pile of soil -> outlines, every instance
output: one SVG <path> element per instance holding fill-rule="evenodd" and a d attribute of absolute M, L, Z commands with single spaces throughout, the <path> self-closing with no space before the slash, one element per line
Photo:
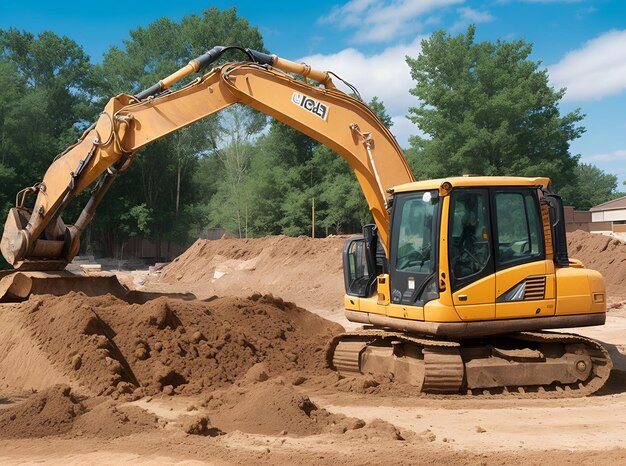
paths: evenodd
<path fill-rule="evenodd" d="M 264 362 L 272 374 L 279 375 L 288 371 L 302 371 L 312 375 L 326 373 L 325 347 L 332 336 L 342 331 L 341 327 L 279 298 L 257 294 L 245 299 L 228 297 L 213 299 L 209 301 L 186 301 L 162 297 L 143 304 L 131 304 L 111 296 L 88 297 L 80 293 L 71 293 L 64 297 L 44 296 L 35 297 L 19 305 L 19 312 L 34 341 L 53 364 L 72 382 L 84 387 L 90 395 L 108 395 L 130 399 L 162 392 L 168 395 L 201 393 L 204 389 L 228 386 L 244 376 L 253 365 Z"/>
<path fill-rule="evenodd" d="M 69 432 L 72 428 L 75 418 L 86 411 L 85 406 L 72 394 L 69 385 L 56 385 L 30 397 L 23 402 L 0 412 L 0 437 L 7 438 L 40 437 L 63 434 Z"/>
<path fill-rule="evenodd" d="M 114 438 L 147 431 L 156 428 L 158 424 L 156 417 L 135 406 L 118 407 L 112 400 L 103 398 L 87 399 L 78 396 L 73 393 L 70 386 L 59 384 L 34 394 L 23 401 L 0 411 L 0 438 L 33 438 L 71 434 L 81 436 L 86 435 L 107 438 Z"/>
<path fill-rule="evenodd" d="M 198 240 L 185 252 L 162 270 L 159 284 L 175 284 L 178 289 L 185 289 L 199 296 L 219 295 L 246 296 L 254 292 L 273 293 L 308 309 L 342 309 L 344 294 L 342 264 L 342 249 L 346 237 L 331 236 L 323 239 L 313 239 L 306 237 L 271 236 L 257 239 Z"/>
<path fill-rule="evenodd" d="M 76 418 L 73 424 L 71 433 L 80 437 L 85 436 L 109 439 L 156 430 L 159 426 L 159 419 L 154 415 L 136 406 L 121 405 L 109 398 L 100 398 L 86 400 L 82 403 L 86 406 L 87 411 Z"/>
<path fill-rule="evenodd" d="M 209 411 L 212 424 L 222 431 L 229 432 L 236 430 L 256 434 L 302 436 L 324 433 L 343 433 L 363 428 L 366 424 L 363 420 L 339 414 L 333 414 L 324 409 L 320 408 L 305 395 L 299 392 L 281 376 L 264 382 L 213 392 L 203 404 Z"/>
<path fill-rule="evenodd" d="M 599 234 L 592 234 L 580 230 L 567 234 L 568 244 L 568 253 L 570 257 L 580 260 L 588 268 L 599 271 L 603 275 L 609 296 L 626 298 L 626 245 L 618 239 Z"/>
<path fill-rule="evenodd" d="M 250 433 L 277 436 L 275 435 L 304 436 L 326 433 L 339 434 L 350 434 L 350 438 L 371 437 L 373 429 L 384 435 L 393 432 L 392 438 L 403 441 L 406 435 L 402 435 L 395 427 L 388 423 L 378 420 L 368 423 L 360 419 L 339 414 L 334 414 L 318 406 L 307 396 L 301 393 L 283 377 L 279 376 L 262 382 L 256 382 L 213 392 L 202 405 L 207 409 L 208 415 L 199 419 L 206 419 L 219 433 L 238 431 Z M 384 428 L 378 428 L 383 424 Z M 198 425 L 197 421 L 193 426 Z"/>

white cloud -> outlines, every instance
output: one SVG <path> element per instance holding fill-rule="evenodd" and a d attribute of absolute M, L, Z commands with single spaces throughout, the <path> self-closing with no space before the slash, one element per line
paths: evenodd
<path fill-rule="evenodd" d="M 392 117 L 393 126 L 391 127 L 391 131 L 395 136 L 397 141 L 402 148 L 408 148 L 409 146 L 408 142 L 409 136 L 419 136 L 423 138 L 429 138 L 429 136 L 421 131 L 418 127 L 407 118 L 405 113 Z"/>
<path fill-rule="evenodd" d="M 585 0 L 499 0 L 498 3 L 508 4 L 509 3 L 580 3 Z"/>
<path fill-rule="evenodd" d="M 457 11 L 463 19 L 478 23 L 482 23 L 491 21 L 495 18 L 492 15 L 485 11 L 480 11 L 467 7 L 461 7 Z"/>
<path fill-rule="evenodd" d="M 411 78 L 409 68 L 405 60 L 405 56 L 417 57 L 421 51 L 420 43 L 423 37 L 417 37 L 410 43 L 388 47 L 379 54 L 367 55 L 353 48 L 348 48 L 336 53 L 328 55 L 317 54 L 305 57 L 298 60 L 310 64 L 313 68 L 332 71 L 356 87 L 360 92 L 363 99 L 367 102 L 375 95 L 384 103 L 387 113 L 393 117 L 394 125 L 391 130 L 404 148 L 409 135 L 418 133 L 417 127 L 404 118 L 407 113 L 409 107 L 418 105 L 418 99 L 409 95 L 409 89 L 415 86 L 415 82 Z M 339 81 L 335 79 L 335 84 L 349 92 Z"/>
<path fill-rule="evenodd" d="M 606 33 L 585 43 L 581 48 L 567 53 L 561 61 L 548 68 L 552 84 L 558 87 L 568 87 L 564 100 L 569 101 L 576 101 L 597 100 L 607 96 L 619 94 L 626 89 L 626 30 L 614 30 Z"/>
<path fill-rule="evenodd" d="M 367 0 L 352 0 L 344 5 L 333 7 L 329 14 L 319 19 L 321 23 L 337 24 L 340 28 L 357 28 L 352 40 L 357 43 L 367 43 L 386 42 L 415 32 L 420 26 L 420 17 L 453 4 L 463 3 L 465 0 L 387 0 L 383 1 Z"/>
<path fill-rule="evenodd" d="M 473 9 L 469 7 L 463 7 L 456 10 L 459 15 L 459 19 L 449 28 L 453 31 L 459 30 L 464 28 L 470 24 L 476 24 L 490 22 L 496 18 L 486 11 L 480 11 Z"/>
<path fill-rule="evenodd" d="M 620 149 L 622 150 L 617 150 L 612 152 L 606 153 L 602 153 L 583 157 L 584 161 L 588 163 L 599 162 L 614 162 L 619 161 L 626 160 L 626 150 Z"/>

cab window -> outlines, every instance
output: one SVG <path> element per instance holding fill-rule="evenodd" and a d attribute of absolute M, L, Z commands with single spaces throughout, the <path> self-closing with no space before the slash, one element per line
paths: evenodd
<path fill-rule="evenodd" d="M 432 195 L 429 191 L 419 197 L 407 200 L 402 207 L 398 241 L 398 250 L 395 265 L 397 270 L 431 274 L 434 270 L 433 225 L 433 217 L 436 205 L 431 201 Z"/>
<path fill-rule="evenodd" d="M 514 191 L 496 191 L 494 195 L 496 215 L 497 258 L 497 268 L 501 269 L 528 262 L 539 260 L 544 258 L 541 216 L 538 204 L 532 190 L 516 190 Z"/>
<path fill-rule="evenodd" d="M 453 191 L 451 197 L 449 243 L 450 269 L 453 290 L 455 291 L 472 282 L 493 273 L 493 263 L 491 251 L 489 213 L 488 191 L 484 189 L 458 189 Z"/>

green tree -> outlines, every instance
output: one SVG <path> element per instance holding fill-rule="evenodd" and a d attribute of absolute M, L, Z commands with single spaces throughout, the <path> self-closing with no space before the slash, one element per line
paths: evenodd
<path fill-rule="evenodd" d="M 325 234 L 333 233 L 338 234 L 359 232 L 364 224 L 373 222 L 365 199 L 353 171 L 346 160 L 326 147 L 320 146 L 314 152 L 313 163 L 316 169 L 320 174 L 315 196 L 318 201 L 317 213 L 318 225 L 323 228 Z M 370 108 L 387 128 L 391 128 L 393 122 L 387 111 L 383 101 L 375 96 L 367 103 Z"/>
<path fill-rule="evenodd" d="M 366 201 L 353 171 L 344 159 L 326 147 L 320 146 L 315 151 L 313 161 L 317 170 L 319 170 L 321 177 L 316 187 L 317 211 L 318 225 L 323 228 L 325 234 L 339 234 L 359 232 L 363 225 L 372 221 Z"/>
<path fill-rule="evenodd" d="M 10 207 L 13 207 L 15 195 L 20 188 L 17 177 L 16 169 L 19 161 L 20 149 L 17 145 L 16 136 L 12 129 L 15 127 L 15 120 L 20 117 L 15 111 L 16 103 L 20 101 L 26 93 L 25 80 L 20 74 L 15 64 L 9 61 L 0 61 L 0 99 L 0 208 L 0 212 L 6 213 Z"/>
<path fill-rule="evenodd" d="M 375 95 L 368 104 L 370 108 L 377 116 L 386 127 L 390 129 L 394 125 L 391 117 L 387 112 L 386 108 L 383 102 Z"/>
<path fill-rule="evenodd" d="M 613 199 L 617 186 L 617 176 L 606 173 L 594 165 L 588 164 L 579 164 L 575 169 L 575 177 L 572 183 L 561 190 L 559 194 L 563 197 L 567 204 L 572 205 L 578 210 L 588 210 L 594 206 Z"/>
<path fill-rule="evenodd" d="M 107 248 L 127 235 L 124 230 L 114 226 L 123 224 L 126 212 L 136 206 L 144 205 L 151 214 L 148 218 L 150 235 L 157 243 L 157 251 L 161 240 L 186 240 L 190 233 L 196 233 L 211 221 L 207 198 L 201 199 L 201 195 L 214 194 L 222 176 L 223 165 L 203 162 L 205 158 L 214 158 L 218 138 L 222 131 L 220 115 L 205 119 L 160 140 L 143 149 L 130 169 L 118 179 L 105 199 L 94 222 L 97 235 L 114 235 L 107 243 Z M 200 15 L 192 14 L 178 21 L 162 18 L 146 26 L 130 31 L 130 37 L 122 47 L 112 47 L 105 55 L 102 64 L 95 69 L 94 77 L 101 105 L 112 96 L 122 92 L 133 94 L 150 86 L 215 45 L 238 45 L 264 50 L 260 32 L 249 25 L 246 19 L 238 16 L 235 8 L 223 11 L 210 7 Z M 214 169 L 205 177 L 198 176 L 208 165 Z M 229 51 L 223 59 L 242 59 Z"/>
<path fill-rule="evenodd" d="M 548 71 L 540 69 L 540 62 L 529 60 L 533 46 L 523 40 L 487 42 L 475 42 L 475 26 L 469 26 L 466 33 L 453 37 L 443 31 L 436 32 L 422 42 L 422 53 L 416 58 L 406 57 L 416 86 L 409 92 L 419 99 L 419 104 L 409 110 L 409 117 L 427 136 L 414 136 L 410 138 L 410 149 L 407 154 L 418 178 L 459 175 L 470 173 L 488 175 L 550 176 L 557 188 L 565 186 L 574 175 L 578 157 L 569 154 L 570 141 L 580 137 L 585 129 L 577 124 L 584 118 L 579 110 L 563 115 L 559 111 L 559 103 L 566 89 L 555 90 L 548 84 Z"/>
<path fill-rule="evenodd" d="M 277 121 L 272 121 L 269 133 L 259 140 L 257 151 L 253 157 L 249 189 L 253 195 L 252 202 L 251 232 L 255 235 L 271 234 L 310 235 L 312 224 L 312 205 L 315 201 L 316 234 L 360 232 L 362 224 L 371 222 L 371 216 L 356 177 L 347 162 L 339 155 L 296 130 Z M 374 96 L 368 105 L 385 125 L 391 126 L 392 122 L 382 101 Z"/>
<path fill-rule="evenodd" d="M 221 134 L 218 139 L 223 146 L 215 151 L 215 156 L 219 159 L 223 176 L 210 203 L 211 209 L 211 224 L 218 227 L 222 227 L 234 232 L 240 237 L 249 237 L 251 191 L 248 186 L 250 175 L 249 170 L 252 158 L 255 151 L 253 140 L 264 127 L 266 122 L 266 117 L 248 107 L 237 105 L 226 110 L 222 116 Z"/>
<path fill-rule="evenodd" d="M 0 140 L 3 196 L 12 205 L 16 192 L 22 188 L 40 181 L 55 156 L 76 140 L 85 125 L 84 120 L 92 114 L 91 88 L 89 84 L 91 68 L 88 58 L 78 44 L 66 37 L 62 37 L 50 32 L 45 32 L 36 36 L 28 32 L 10 29 L 0 31 Z M 74 203 L 63 215 L 66 220 L 73 221 L 81 208 Z"/>
<path fill-rule="evenodd" d="M 268 133 L 259 138 L 254 156 L 251 161 L 250 170 L 253 175 L 249 183 L 249 188 L 254 195 L 251 201 L 251 211 L 255 213 L 249 225 L 251 234 L 255 236 L 271 234 L 287 234 L 291 235 L 310 234 L 311 224 L 311 204 L 312 196 L 310 189 L 315 183 L 307 164 L 311 159 L 317 143 L 306 135 L 276 120 L 271 120 Z"/>

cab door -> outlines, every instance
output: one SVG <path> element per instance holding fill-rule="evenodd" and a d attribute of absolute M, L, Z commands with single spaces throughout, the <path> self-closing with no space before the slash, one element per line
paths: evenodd
<path fill-rule="evenodd" d="M 546 259 L 545 246 L 540 208 L 535 188 L 498 188 L 492 190 L 492 213 L 495 218 L 494 227 L 496 282 L 496 318 L 503 319 L 555 315 L 555 285 L 554 264 Z"/>
<path fill-rule="evenodd" d="M 448 253 L 453 303 L 457 312 L 462 320 L 489 320 L 495 318 L 495 285 L 493 248 L 491 236 L 491 214 L 488 189 L 470 188 L 457 188 L 451 192 L 448 239 Z"/>

